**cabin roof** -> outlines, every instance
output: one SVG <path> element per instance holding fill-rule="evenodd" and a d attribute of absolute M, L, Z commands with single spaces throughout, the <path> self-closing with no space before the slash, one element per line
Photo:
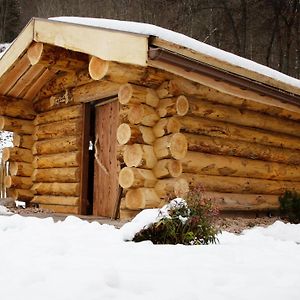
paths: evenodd
<path fill-rule="evenodd" d="M 51 19 L 45 19 L 33 18 L 23 30 L 0 60 L 0 94 L 6 94 L 1 91 L 1 82 L 8 74 L 14 65 L 22 56 L 33 41 L 45 43 L 94 56 L 106 60 L 143 66 L 150 66 L 162 69 L 201 83 L 203 79 L 196 75 L 212 76 L 216 81 L 233 82 L 241 89 L 253 89 L 261 95 L 269 95 L 274 96 L 284 102 L 291 102 L 300 105 L 300 81 L 267 67 L 203 43 L 178 33 L 149 24 L 101 19 L 66 17 Z M 54 74 L 45 68 L 35 66 L 35 70 L 31 70 L 32 76 L 28 76 L 32 81 L 27 78 L 23 79 L 27 85 L 35 85 L 34 90 L 52 78 Z M 13 94 L 10 96 L 21 96 Z"/>

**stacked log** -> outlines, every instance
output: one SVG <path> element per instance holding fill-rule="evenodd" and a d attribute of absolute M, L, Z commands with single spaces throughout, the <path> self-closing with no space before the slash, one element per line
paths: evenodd
<path fill-rule="evenodd" d="M 122 219 L 136 214 L 140 209 L 158 207 L 162 206 L 167 198 L 183 195 L 188 189 L 188 183 L 185 179 L 173 180 L 182 174 L 182 166 L 179 160 L 185 157 L 187 150 L 187 141 L 183 134 L 179 133 L 172 134 L 159 138 L 155 136 L 153 129 L 156 124 L 163 118 L 179 114 L 181 116 L 187 113 L 189 108 L 187 99 L 184 97 L 171 98 L 163 101 L 159 99 L 155 90 L 143 86 L 139 86 L 131 84 L 125 84 L 120 87 L 118 94 L 118 98 L 121 105 L 120 112 L 120 118 L 122 122 L 117 131 L 117 140 L 122 148 L 119 159 L 126 165 L 121 170 L 119 174 L 119 184 L 124 190 L 124 197 L 120 209 L 120 215 Z"/>
<path fill-rule="evenodd" d="M 156 138 L 154 145 L 154 151 L 158 159 L 162 158 L 166 160 L 171 157 L 172 145 L 169 141 L 176 133 L 184 136 L 187 146 L 182 158 L 176 157 L 181 165 L 182 173 L 175 180 L 185 179 L 191 187 L 202 186 L 206 192 L 223 210 L 269 210 L 278 208 L 278 196 L 288 190 L 295 190 L 300 192 L 300 115 L 281 109 L 276 109 L 264 104 L 259 104 L 224 94 L 179 78 L 175 78 L 163 84 L 158 88 L 157 93 L 161 99 L 158 106 L 158 114 L 162 117 L 153 127 L 153 132 Z M 186 99 L 185 113 L 180 114 L 175 103 L 176 98 Z M 159 179 L 156 186 L 162 186 L 164 180 Z M 163 150 L 163 144 L 168 144 L 167 150 Z M 160 174 L 168 174 L 166 170 Z M 154 174 L 158 175 L 155 167 Z M 176 181 L 172 178 L 174 186 Z"/>
<path fill-rule="evenodd" d="M 30 201 L 33 195 L 31 191 L 32 183 L 31 177 L 33 170 L 32 166 L 33 156 L 31 150 L 33 143 L 32 135 L 34 128 L 33 121 L 36 115 L 33 108 L 32 103 L 26 100 L 3 96 L 0 96 L 0 130 L 5 130 L 14 132 L 13 139 L 13 147 L 3 149 L 2 160 L 9 166 L 8 173 L 3 179 L 3 184 L 7 192 L 7 194 L 17 200 L 28 202 Z"/>
<path fill-rule="evenodd" d="M 32 161 L 33 171 L 31 176 L 33 184 L 31 190 L 35 194 L 31 202 L 44 209 L 52 210 L 59 213 L 79 213 L 80 185 L 81 164 L 82 124 L 83 107 L 82 104 L 78 104 L 65 107 L 50 109 L 37 115 L 34 121 L 35 129 L 33 135 L 34 143 L 32 147 L 33 160 Z"/>

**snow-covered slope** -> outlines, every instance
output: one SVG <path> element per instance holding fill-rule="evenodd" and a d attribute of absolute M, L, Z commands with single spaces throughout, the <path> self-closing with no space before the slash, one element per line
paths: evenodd
<path fill-rule="evenodd" d="M 55 17 L 57 18 L 50 18 L 57 21 L 80 24 L 92 26 L 123 31 L 158 37 L 165 40 L 191 49 L 206 55 L 228 63 L 232 65 L 244 68 L 263 75 L 294 86 L 300 89 L 300 80 L 291 77 L 268 67 L 247 59 L 240 57 L 236 55 L 214 47 L 186 36 L 185 35 L 150 24 L 107 19 L 70 17 Z"/>

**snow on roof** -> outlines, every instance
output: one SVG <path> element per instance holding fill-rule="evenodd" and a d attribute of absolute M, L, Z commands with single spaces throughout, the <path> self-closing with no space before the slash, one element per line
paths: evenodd
<path fill-rule="evenodd" d="M 190 49 L 225 62 L 234 66 L 240 67 L 277 80 L 295 87 L 300 88 L 300 80 L 289 76 L 268 67 L 247 59 L 225 51 L 209 45 L 179 33 L 150 24 L 135 22 L 96 18 L 65 17 L 50 18 L 56 21 L 79 24 L 115 30 L 129 32 L 139 34 L 155 36 L 167 41 Z"/>
<path fill-rule="evenodd" d="M 0 44 L 0 59 L 8 49 L 11 44 L 9 43 L 3 43 L 5 44 Z"/>

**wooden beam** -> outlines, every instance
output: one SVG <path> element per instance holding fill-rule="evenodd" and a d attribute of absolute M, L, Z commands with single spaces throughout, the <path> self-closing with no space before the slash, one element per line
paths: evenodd
<path fill-rule="evenodd" d="M 50 67 L 53 69 L 69 71 L 70 70 L 77 70 L 82 69 L 87 66 L 88 62 L 88 56 L 82 53 L 68 50 L 64 48 L 54 46 L 42 43 L 33 43 L 29 48 L 27 52 L 27 56 L 32 66 L 37 64 L 42 65 L 46 67 Z"/>
<path fill-rule="evenodd" d="M 26 100 L 14 98 L 0 95 L 0 115 L 9 117 L 25 119 L 29 120 L 33 120 L 34 119 L 36 114 L 33 108 L 33 106 L 31 102 Z"/>

